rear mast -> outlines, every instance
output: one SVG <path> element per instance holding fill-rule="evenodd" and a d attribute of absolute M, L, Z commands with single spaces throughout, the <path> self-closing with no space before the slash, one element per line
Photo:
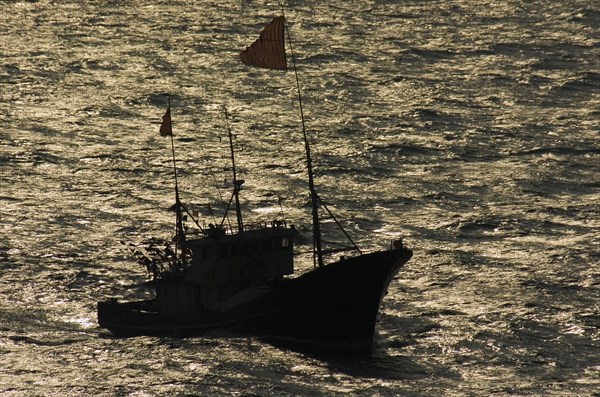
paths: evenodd
<path fill-rule="evenodd" d="M 168 107 L 159 130 L 161 136 L 169 136 L 171 143 L 173 168 L 175 185 L 175 193 L 176 231 L 176 237 L 175 241 L 176 243 L 174 261 L 175 265 L 177 261 L 177 253 L 178 249 L 181 249 L 181 257 L 184 263 L 186 259 L 183 248 L 186 238 L 183 227 L 182 204 L 180 200 L 178 185 L 177 170 L 172 127 L 170 94 L 167 96 L 168 102 Z"/>

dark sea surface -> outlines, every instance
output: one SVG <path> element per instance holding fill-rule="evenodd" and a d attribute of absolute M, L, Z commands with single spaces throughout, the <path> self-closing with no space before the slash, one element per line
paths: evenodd
<path fill-rule="evenodd" d="M 285 8 L 295 52 L 320 193 L 364 250 L 378 250 L 401 236 L 415 255 L 392 283 L 382 305 L 374 350 L 368 358 L 324 357 L 276 347 L 254 339 L 214 332 L 202 338 L 115 338 L 96 324 L 96 302 L 112 297 L 135 298 L 149 295 L 148 276 L 123 244 L 153 237 L 169 238 L 173 230 L 172 214 L 164 210 L 175 201 L 170 141 L 157 133 L 170 93 L 182 200 L 212 206 L 219 218 L 220 194 L 227 197 L 228 153 L 223 105 L 229 110 L 244 187 L 242 202 L 246 220 L 268 220 L 280 213 L 279 198 L 288 221 L 297 225 L 303 236 L 298 252 L 308 250 L 310 210 L 294 74 L 249 68 L 238 61 L 238 54 L 280 10 L 275 1 L 184 1 L 1 1 L 0 8 L 0 396 L 199 396 L 210 395 L 265 396 L 600 396 L 600 3 L 593 1 L 289 1 Z M 310 257 L 298 255 L 298 271 L 312 267 Z M 338 238 L 333 228 L 325 237 Z"/>

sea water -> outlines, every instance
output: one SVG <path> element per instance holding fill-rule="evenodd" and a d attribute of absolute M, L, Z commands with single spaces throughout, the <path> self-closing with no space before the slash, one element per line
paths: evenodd
<path fill-rule="evenodd" d="M 158 129 L 170 96 L 178 183 L 182 200 L 202 209 L 202 222 L 220 222 L 231 179 L 224 107 L 229 112 L 239 177 L 245 179 L 241 206 L 247 222 L 283 217 L 299 229 L 297 271 L 310 270 L 310 203 L 294 73 L 255 69 L 239 63 L 238 55 L 282 9 L 276 2 L 256 1 L 1 1 L 0 15 L 0 396 L 199 396 L 210 395 L 509 396 L 600 396 L 600 5 L 584 0 L 548 1 L 288 1 L 284 6 L 293 48 L 287 47 L 289 65 L 295 57 L 319 193 L 363 251 L 380 250 L 401 237 L 415 255 L 393 280 L 381 308 L 373 352 L 366 358 L 327 357 L 274 347 L 257 339 L 215 332 L 200 338 L 180 339 L 146 337 L 120 339 L 97 327 L 95 302 L 113 297 L 132 299 L 151 296 L 146 270 L 136 264 L 126 246 L 153 237 L 170 239 L 173 232 L 174 173 L 170 139 L 159 136 Z M 343 236 L 325 219 L 324 238 L 335 241 Z"/>

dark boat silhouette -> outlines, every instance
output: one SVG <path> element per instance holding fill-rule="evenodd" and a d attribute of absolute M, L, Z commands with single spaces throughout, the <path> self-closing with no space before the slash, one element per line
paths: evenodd
<path fill-rule="evenodd" d="M 135 253 L 153 274 L 156 298 L 144 301 L 122 302 L 112 299 L 98 303 L 98 323 L 118 336 L 161 335 L 181 337 L 194 336 L 213 330 L 226 330 L 326 350 L 368 352 L 372 345 L 379 307 L 393 277 L 413 254 L 400 240 L 393 242 L 388 250 L 363 254 L 345 232 L 357 253 L 328 263 L 324 259 L 348 248 L 325 249 L 321 240 L 320 210 L 325 210 L 341 226 L 318 195 L 315 189 L 309 143 L 304 125 L 300 89 L 296 73 L 312 207 L 313 251 L 314 269 L 294 277 L 294 244 L 298 233 L 294 226 L 281 219 L 253 225 L 244 225 L 239 202 L 239 192 L 244 181 L 237 179 L 231 131 L 229 137 L 233 170 L 233 190 L 226 212 L 235 205 L 237 228 L 229 227 L 223 222 L 203 228 L 179 198 L 174 147 L 173 164 L 175 169 L 176 213 L 176 246 L 164 248 L 155 243 Z M 279 16 L 266 26 L 257 40 L 239 56 L 245 64 L 279 70 L 287 69 L 284 42 L 285 18 Z M 160 130 L 161 135 L 172 137 L 170 102 Z M 199 235 L 190 235 L 184 224 L 186 216 L 193 220 L 199 230 Z"/>

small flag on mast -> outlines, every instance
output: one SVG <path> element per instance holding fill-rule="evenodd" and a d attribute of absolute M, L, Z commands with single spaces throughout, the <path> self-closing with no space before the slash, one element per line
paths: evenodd
<path fill-rule="evenodd" d="M 163 120 L 159 130 L 161 136 L 172 136 L 172 126 L 171 119 L 170 106 L 169 106 L 164 116 L 163 115 Z"/>
<path fill-rule="evenodd" d="M 245 64 L 259 67 L 277 70 L 287 70 L 287 64 L 285 50 L 284 30 L 285 26 L 285 18 L 282 16 L 273 19 L 264 29 L 260 34 L 259 38 L 243 51 L 240 54 L 241 61 Z"/>

